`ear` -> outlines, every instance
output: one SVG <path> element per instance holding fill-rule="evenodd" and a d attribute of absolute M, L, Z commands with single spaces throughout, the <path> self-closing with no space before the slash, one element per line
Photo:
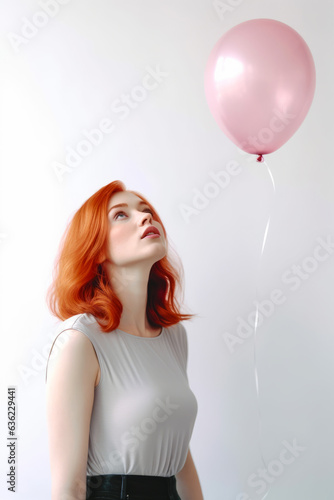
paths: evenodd
<path fill-rule="evenodd" d="M 106 259 L 105 255 L 103 251 L 101 251 L 98 256 L 97 259 L 97 264 L 102 264 Z"/>

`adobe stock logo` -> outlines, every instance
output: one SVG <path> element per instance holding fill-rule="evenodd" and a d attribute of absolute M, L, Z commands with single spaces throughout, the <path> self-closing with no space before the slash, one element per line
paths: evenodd
<path fill-rule="evenodd" d="M 66 147 L 65 162 L 53 161 L 52 167 L 59 182 L 63 182 L 63 177 L 65 173 L 70 173 L 81 164 L 84 158 L 92 154 L 103 142 L 106 135 L 109 135 L 117 129 L 117 121 L 124 121 L 139 107 L 144 105 L 143 102 L 147 100 L 151 92 L 156 89 L 163 83 L 165 78 L 169 76 L 168 72 L 161 70 L 160 66 L 158 63 L 154 68 L 150 66 L 145 67 L 146 71 L 141 80 L 141 84 L 136 85 L 128 92 L 123 92 L 120 97 L 116 98 L 111 102 L 110 109 L 113 114 L 111 120 L 110 116 L 106 116 L 100 119 L 97 125 L 90 129 L 82 129 L 81 134 L 84 138 L 80 139 L 75 145 Z"/>
<path fill-rule="evenodd" d="M 268 296 L 259 301 L 258 310 L 256 301 L 254 301 L 255 308 L 245 315 L 247 317 L 238 316 L 236 319 L 237 324 L 235 333 L 227 332 L 223 332 L 223 339 L 229 352 L 233 354 L 238 346 L 244 344 L 246 340 L 253 335 L 256 322 L 256 317 L 258 316 L 257 328 L 259 328 L 264 324 L 265 320 L 273 316 L 278 306 L 280 306 L 288 300 L 289 294 L 284 292 L 281 288 L 276 288 L 270 291 Z M 327 235 L 327 239 L 319 236 L 315 240 L 319 243 L 314 247 L 312 255 L 308 255 L 299 262 L 295 263 L 283 272 L 281 276 L 281 282 L 289 287 L 288 289 L 292 292 L 296 291 L 315 274 L 318 269 L 334 254 L 334 241 L 331 235 Z"/>
<path fill-rule="evenodd" d="M 180 406 L 180 405 L 170 401 L 170 396 L 166 396 L 164 401 L 157 397 L 154 400 L 156 404 L 153 409 L 150 415 L 144 418 L 136 425 L 131 425 L 128 430 L 123 432 L 120 438 L 120 448 L 134 450 L 152 434 L 158 429 L 160 424 L 168 419 Z M 119 449 L 114 449 L 109 452 L 108 460 L 100 463 L 104 470 L 107 470 L 111 468 L 117 468 L 117 466 L 124 464 L 124 452 Z"/>
<path fill-rule="evenodd" d="M 38 34 L 39 30 L 45 27 L 48 23 L 50 19 L 55 17 L 60 12 L 60 6 L 69 4 L 70 0 L 40 0 L 39 4 L 42 10 L 35 11 L 30 21 L 27 17 L 20 17 L 23 23 L 21 27 L 20 34 L 13 32 L 8 32 L 7 37 L 14 51 L 18 53 L 21 46 L 25 46 Z"/>
<path fill-rule="evenodd" d="M 151 417 L 147 417 L 141 421 L 140 426 L 132 426 L 129 431 L 124 432 L 121 439 L 122 443 L 128 447 L 133 449 L 138 447 L 141 441 L 146 440 L 149 435 L 155 432 L 159 424 L 160 423 L 165 421 L 175 410 L 179 408 L 179 404 L 171 403 L 169 398 L 171 397 L 167 396 L 164 403 L 160 398 L 155 398 L 156 405 L 153 410 Z"/>
<path fill-rule="evenodd" d="M 225 169 L 216 172 L 211 170 L 208 172 L 212 180 L 206 183 L 200 191 L 197 187 L 192 189 L 194 195 L 190 204 L 180 203 L 179 208 L 181 214 L 185 222 L 189 224 L 190 218 L 201 213 L 210 204 L 210 200 L 216 198 L 222 191 L 228 187 L 232 179 L 242 172 L 242 166 L 236 161 L 232 160 L 227 162 Z"/>
<path fill-rule="evenodd" d="M 226 1 L 218 0 L 213 0 L 212 4 L 217 14 L 221 20 L 225 20 L 225 15 L 230 13 L 234 11 L 239 6 L 245 1 L 243 0 L 224 0 Z"/>
<path fill-rule="evenodd" d="M 263 494 L 268 489 L 268 485 L 270 485 L 276 481 L 276 479 L 282 475 L 287 467 L 294 463 L 301 453 L 305 451 L 306 447 L 298 445 L 295 438 L 294 438 L 291 445 L 286 439 L 282 443 L 284 447 L 280 452 L 278 459 L 271 460 L 268 464 L 267 468 L 259 468 L 247 478 L 247 484 L 253 488 L 257 488 L 256 493 L 259 494 Z M 235 500 L 252 500 L 254 496 L 250 497 L 247 493 L 243 492 L 237 495 Z"/>
<path fill-rule="evenodd" d="M 243 142 L 239 144 L 239 148 L 242 149 L 246 146 L 252 146 L 253 150 L 249 152 L 252 154 L 258 154 L 260 153 L 265 154 L 266 150 L 266 147 L 268 147 L 275 137 L 278 134 L 288 127 L 293 120 L 296 116 L 295 114 L 289 113 L 284 110 L 280 110 L 275 107 L 272 111 L 272 116 L 269 122 L 267 127 L 263 127 L 258 131 L 256 135 L 248 136 L 247 141 Z"/>

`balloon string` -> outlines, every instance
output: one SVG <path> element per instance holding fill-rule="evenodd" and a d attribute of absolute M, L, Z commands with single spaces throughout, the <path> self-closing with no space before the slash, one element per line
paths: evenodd
<path fill-rule="evenodd" d="M 260 407 L 259 389 L 258 378 L 256 363 L 256 332 L 258 320 L 258 278 L 256 284 L 256 314 L 254 330 L 254 357 L 255 379 L 257 395 L 258 410 L 259 420 L 259 426 L 258 430 L 259 434 L 260 452 L 263 464 L 267 470 L 267 467 L 263 455 L 261 445 L 261 431 L 262 425 Z M 259 276 L 259 271 L 263 253 L 264 248 L 267 236 L 269 227 L 271 214 L 269 212 L 269 217 L 267 223 L 264 236 L 261 252 L 261 254 L 258 266 L 257 279 Z M 276 190 L 274 180 L 270 170 L 266 162 L 261 154 L 256 161 L 264 162 L 267 168 L 271 178 L 273 184 L 274 192 L 274 197 L 276 193 Z M 269 485 L 269 488 L 265 495 L 261 499 L 261 500 L 265 499 L 270 491 L 271 485 Z M 273 201 L 274 202 L 275 197 Z"/>

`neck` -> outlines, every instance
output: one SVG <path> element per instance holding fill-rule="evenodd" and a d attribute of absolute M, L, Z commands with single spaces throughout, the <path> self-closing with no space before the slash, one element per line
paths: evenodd
<path fill-rule="evenodd" d="M 115 292 L 122 304 L 123 308 L 118 328 L 128 333 L 140 336 L 149 336 L 153 330 L 148 321 L 146 313 L 147 301 L 147 290 L 149 277 L 151 266 L 143 267 L 118 267 L 112 266 L 112 270 L 109 264 L 107 268 L 109 278 Z"/>

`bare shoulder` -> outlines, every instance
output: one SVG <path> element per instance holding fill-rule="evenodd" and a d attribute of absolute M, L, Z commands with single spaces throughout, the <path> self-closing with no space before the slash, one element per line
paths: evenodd
<path fill-rule="evenodd" d="M 50 361 L 50 370 L 47 376 L 46 401 L 48 429 L 49 433 L 50 461 L 52 476 L 52 499 L 79 498 L 79 493 L 85 486 L 91 416 L 95 397 L 94 385 L 97 369 L 97 365 L 93 346 L 89 338 L 83 332 L 75 330 L 65 330 L 57 335 L 50 354 L 55 350 Z"/>
<path fill-rule="evenodd" d="M 60 333 L 56 338 L 49 356 L 47 371 L 47 380 L 55 374 L 66 371 L 68 374 L 79 375 L 84 372 L 87 375 L 94 378 L 94 385 L 98 384 L 99 372 L 99 365 L 95 350 L 89 338 L 81 331 L 73 329 L 68 329 Z"/>

